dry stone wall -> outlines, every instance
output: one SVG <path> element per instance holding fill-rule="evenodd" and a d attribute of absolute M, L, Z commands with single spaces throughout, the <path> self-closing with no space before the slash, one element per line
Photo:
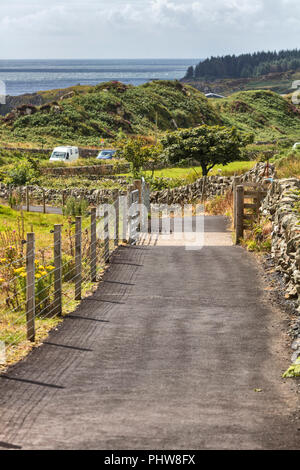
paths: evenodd
<path fill-rule="evenodd" d="M 300 306 L 300 215 L 297 211 L 298 203 L 300 206 L 300 179 L 293 178 L 289 179 L 275 180 L 272 185 L 265 199 L 261 208 L 262 214 L 268 217 L 272 220 L 273 231 L 272 232 L 272 256 L 275 262 L 276 270 L 283 274 L 286 285 L 286 290 L 287 298 L 293 298 L 298 299 Z"/>

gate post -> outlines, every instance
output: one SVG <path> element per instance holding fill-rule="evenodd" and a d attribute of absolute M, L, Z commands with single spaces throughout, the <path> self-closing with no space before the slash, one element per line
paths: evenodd
<path fill-rule="evenodd" d="M 240 239 L 243 238 L 244 232 L 244 188 L 242 185 L 238 185 L 236 189 L 236 245 L 240 244 Z"/>

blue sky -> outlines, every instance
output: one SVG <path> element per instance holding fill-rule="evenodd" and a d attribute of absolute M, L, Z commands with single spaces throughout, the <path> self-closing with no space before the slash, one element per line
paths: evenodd
<path fill-rule="evenodd" d="M 0 59 L 46 58 L 197 58 L 228 53 L 238 53 L 266 49 L 294 48 L 299 46 L 300 16 L 300 0 L 110 0 L 51 0 L 0 0 Z"/>

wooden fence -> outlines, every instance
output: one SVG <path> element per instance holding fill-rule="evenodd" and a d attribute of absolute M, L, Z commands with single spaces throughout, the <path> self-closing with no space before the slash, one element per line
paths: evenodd
<path fill-rule="evenodd" d="M 53 244 L 47 248 L 48 261 L 44 260 L 41 273 L 40 255 L 37 249 L 35 233 L 28 233 L 24 244 L 26 248 L 24 258 L 14 260 L 11 266 L 5 266 L 6 271 L 14 273 L 13 278 L 9 280 L 12 284 L 6 286 L 6 299 L 2 294 L 0 311 L 0 315 L 10 315 L 13 319 L 15 326 L 26 327 L 26 339 L 33 343 L 36 339 L 36 319 L 51 318 L 65 314 L 64 307 L 75 301 L 80 301 L 85 294 L 85 286 L 98 281 L 98 275 L 110 261 L 112 253 L 122 242 L 133 244 L 138 242 L 141 216 L 140 207 L 149 196 L 149 186 L 143 182 L 135 181 L 126 195 L 120 194 L 118 190 L 114 191 L 112 203 L 91 208 L 88 217 L 77 216 L 72 223 L 72 228 L 70 234 L 65 234 L 61 225 L 55 225 L 51 233 L 53 237 Z M 19 298 L 15 307 L 14 301 L 8 302 L 7 295 L 13 295 L 18 292 Z M 16 345 L 7 339 L 7 347 Z M 44 289 L 45 295 L 41 295 Z"/>

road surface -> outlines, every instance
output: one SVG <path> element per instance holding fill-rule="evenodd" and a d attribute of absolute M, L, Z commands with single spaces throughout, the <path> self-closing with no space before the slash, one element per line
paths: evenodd
<path fill-rule="evenodd" d="M 69 316 L 57 331 L 52 332 L 45 344 L 31 353 L 27 359 L 9 370 L 0 380 L 0 448 L 47 449 L 293 449 L 300 447 L 299 421 L 295 421 L 298 404 L 294 381 L 282 381 L 281 374 L 289 366 L 289 353 L 284 335 L 286 327 L 284 315 L 266 303 L 263 282 L 254 258 L 238 247 L 232 246 L 223 217 L 207 217 L 205 221 L 206 235 L 204 249 L 197 251 L 187 251 L 179 242 L 169 243 L 160 239 L 142 246 L 120 248 L 93 298 L 84 300 L 76 312 Z"/>

